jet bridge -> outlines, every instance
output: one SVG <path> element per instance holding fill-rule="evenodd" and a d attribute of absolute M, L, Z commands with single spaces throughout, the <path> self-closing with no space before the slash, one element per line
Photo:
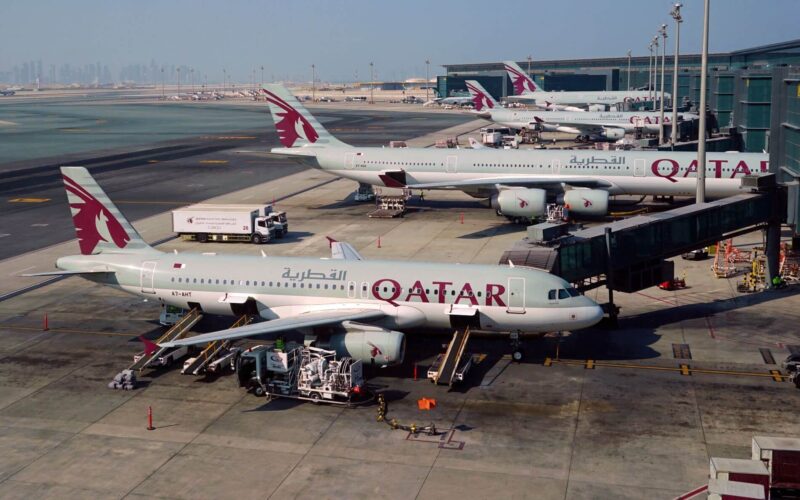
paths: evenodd
<path fill-rule="evenodd" d="M 786 192 L 775 184 L 774 175 L 743 178 L 743 186 L 750 187 L 752 192 L 702 204 L 694 204 L 661 213 L 648 214 L 572 232 L 554 230 L 551 224 L 546 227 L 531 226 L 529 233 L 540 238 L 526 238 L 504 253 L 499 263 L 535 267 L 560 276 L 583 290 L 605 285 L 612 291 L 616 290 L 632 293 L 658 284 L 674 277 L 674 264 L 666 259 L 739 235 L 758 230 L 767 230 L 768 283 L 777 272 L 781 221 L 785 219 Z"/>

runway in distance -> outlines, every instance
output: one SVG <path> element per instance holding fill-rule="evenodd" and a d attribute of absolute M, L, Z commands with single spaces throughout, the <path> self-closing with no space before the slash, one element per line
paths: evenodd
<path fill-rule="evenodd" d="M 595 216 L 607 213 L 609 196 L 625 194 L 638 195 L 692 196 L 696 189 L 697 153 L 693 152 L 661 151 L 625 151 L 502 149 L 483 148 L 471 149 L 354 147 L 337 140 L 281 85 L 267 84 L 263 88 L 282 147 L 271 149 L 272 154 L 293 159 L 335 175 L 367 184 L 399 188 L 460 190 L 474 197 L 489 200 L 492 206 L 508 217 L 534 217 L 544 214 L 547 202 L 553 200 L 569 205 L 573 214 Z M 768 171 L 768 154 L 731 152 L 706 154 L 706 193 L 709 198 L 721 198 L 742 192 L 740 177 Z"/>
<path fill-rule="evenodd" d="M 554 92 L 546 91 L 533 81 L 528 74 L 513 61 L 504 61 L 505 69 L 513 85 L 514 95 L 507 98 L 509 102 L 517 102 L 531 104 L 543 109 L 564 110 L 564 106 L 572 106 L 591 109 L 597 105 L 607 106 L 628 101 L 633 102 L 645 102 L 652 98 L 653 92 L 635 90 L 613 91 L 562 91 Z M 670 94 L 665 92 L 665 101 L 669 102 Z"/>
<path fill-rule="evenodd" d="M 332 240 L 332 259 L 181 253 L 163 253 L 147 245 L 84 167 L 61 167 L 61 171 L 81 253 L 57 259 L 56 271 L 26 276 L 75 275 L 161 303 L 186 309 L 199 308 L 202 312 L 223 315 L 256 314 L 267 321 L 164 343 L 162 347 L 199 344 L 293 331 L 326 330 L 324 342 L 341 354 L 383 366 L 402 363 L 405 345 L 404 329 L 414 327 L 442 328 L 469 327 L 473 330 L 499 333 L 573 330 L 592 326 L 604 316 L 600 307 L 557 276 L 530 268 L 508 266 L 365 260 L 352 246 Z"/>
<path fill-rule="evenodd" d="M 633 112 L 617 111 L 583 112 L 533 111 L 516 108 L 503 108 L 483 87 L 478 81 L 468 80 L 465 85 L 473 98 L 474 110 L 477 115 L 504 126 L 519 129 L 527 129 L 576 134 L 579 138 L 587 140 L 616 140 L 624 138 L 625 134 L 633 132 L 638 128 L 649 133 L 659 133 L 660 112 Z M 678 121 L 699 119 L 698 115 L 691 113 L 678 113 Z M 671 124 L 668 114 L 664 115 L 664 124 Z"/>

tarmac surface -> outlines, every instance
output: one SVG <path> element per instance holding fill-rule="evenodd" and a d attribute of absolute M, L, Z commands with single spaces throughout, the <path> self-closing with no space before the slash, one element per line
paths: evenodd
<path fill-rule="evenodd" d="M 139 335 L 155 338 L 164 330 L 156 324 L 159 305 L 77 278 L 67 278 L 0 301 L 0 498 L 87 498 L 355 498 L 672 498 L 706 482 L 710 456 L 748 458 L 752 434 L 792 436 L 800 430 L 799 391 L 774 372 L 781 366 L 765 362 L 764 351 L 778 363 L 800 343 L 798 287 L 746 296 L 736 291 L 735 280 L 713 278 L 709 261 L 677 261 L 676 275 L 686 274 L 688 288 L 671 292 L 652 288 L 636 294 L 614 294 L 622 311 L 619 325 L 526 340 L 524 363 L 511 363 L 506 338 L 473 337 L 469 348 L 481 359 L 463 385 L 452 390 L 423 380 L 428 365 L 449 339 L 449 332 L 411 331 L 405 366 L 368 373 L 372 385 L 386 394 L 389 417 L 410 424 L 435 424 L 442 436 L 414 436 L 376 421 L 376 406 L 348 409 L 277 400 L 269 402 L 241 390 L 232 375 L 208 378 L 181 375 L 178 368 L 143 372 L 141 387 L 131 392 L 109 390 L 106 385 L 140 348 Z M 414 199 L 409 214 L 403 219 L 367 219 L 370 205 L 352 202 L 354 183 L 308 169 L 256 182 L 218 196 L 213 201 L 228 202 L 275 197 L 290 217 L 290 233 L 284 240 L 258 247 L 247 244 L 200 244 L 170 239 L 169 206 L 130 218 L 149 241 L 168 240 L 158 247 L 165 251 L 209 251 L 251 254 L 328 256 L 327 234 L 351 243 L 367 258 L 492 263 L 524 233 L 461 193 L 428 193 L 424 202 Z M 76 252 L 77 244 L 69 241 L 0 261 L 1 293 L 37 282 L 17 275 L 26 267 L 49 269 L 57 256 Z M 211 331 L 231 324 L 232 318 L 205 317 L 194 331 Z M 424 396 L 438 401 L 432 411 L 417 410 L 417 399 Z M 752 246 L 761 242 L 758 234 L 738 238 L 737 244 Z M 148 406 L 153 408 L 155 430 L 146 431 Z M 101 186 L 113 185 L 112 172 L 99 176 Z M 476 124 L 466 124 L 441 134 L 460 134 Z M 606 299 L 600 288 L 588 294 L 600 302 Z M 132 183 L 145 171 L 132 169 Z M 119 204 L 129 216 L 135 205 Z M 421 380 L 414 380 L 414 362 Z"/>

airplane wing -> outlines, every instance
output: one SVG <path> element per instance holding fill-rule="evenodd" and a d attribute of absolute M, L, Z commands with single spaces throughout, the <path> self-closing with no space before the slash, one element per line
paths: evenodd
<path fill-rule="evenodd" d="M 602 189 L 607 189 L 613 187 L 612 183 L 603 179 L 591 178 L 575 178 L 552 176 L 521 176 L 517 177 L 491 177 L 463 180 L 455 180 L 444 182 L 422 183 L 408 184 L 408 188 L 423 189 L 452 189 L 475 188 L 497 188 L 497 186 L 507 186 L 540 188 L 569 186 Z"/>
<path fill-rule="evenodd" d="M 208 333 L 159 344 L 162 347 L 171 347 L 202 344 L 218 340 L 232 340 L 293 330 L 311 327 L 338 324 L 344 321 L 362 321 L 382 318 L 385 314 L 378 309 L 353 308 L 355 309 L 329 309 L 261 322 L 235 328 Z"/>
<path fill-rule="evenodd" d="M 331 259 L 354 260 L 365 260 L 354 247 L 348 243 L 336 241 L 331 241 Z"/>
<path fill-rule="evenodd" d="M 95 270 L 91 270 L 69 271 L 62 270 L 56 271 L 36 273 L 23 274 L 19 276 L 26 277 L 33 277 L 56 276 L 61 276 L 84 275 L 98 274 L 105 273 L 113 273 L 115 272 L 107 269 L 99 269 Z"/>

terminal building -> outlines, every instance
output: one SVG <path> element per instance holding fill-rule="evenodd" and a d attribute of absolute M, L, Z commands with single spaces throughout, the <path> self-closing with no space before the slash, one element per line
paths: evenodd
<path fill-rule="evenodd" d="M 760 151 L 769 149 L 772 102 L 788 103 L 792 89 L 787 81 L 800 73 L 800 39 L 725 53 L 709 54 L 709 74 L 707 102 L 720 129 L 733 129 L 741 135 L 744 151 Z M 628 88 L 647 88 L 649 81 L 650 56 L 589 59 L 526 61 L 517 62 L 521 68 L 527 69 L 536 82 L 549 91 L 620 90 Z M 446 74 L 437 78 L 437 93 L 441 96 L 459 95 L 466 92 L 465 80 L 478 80 L 495 98 L 501 99 L 513 91 L 501 61 L 489 63 L 445 64 Z M 687 54 L 679 56 L 679 66 L 677 95 L 672 90 L 673 58 L 667 54 L 665 68 L 665 91 L 675 95 L 677 103 L 699 103 L 701 55 Z M 788 111 L 787 133 L 800 124 L 797 107 L 794 112 Z M 796 159 L 799 151 L 795 150 L 789 154 Z M 791 109 L 778 109 L 778 115 Z M 797 140 L 788 145 L 798 144 Z"/>

